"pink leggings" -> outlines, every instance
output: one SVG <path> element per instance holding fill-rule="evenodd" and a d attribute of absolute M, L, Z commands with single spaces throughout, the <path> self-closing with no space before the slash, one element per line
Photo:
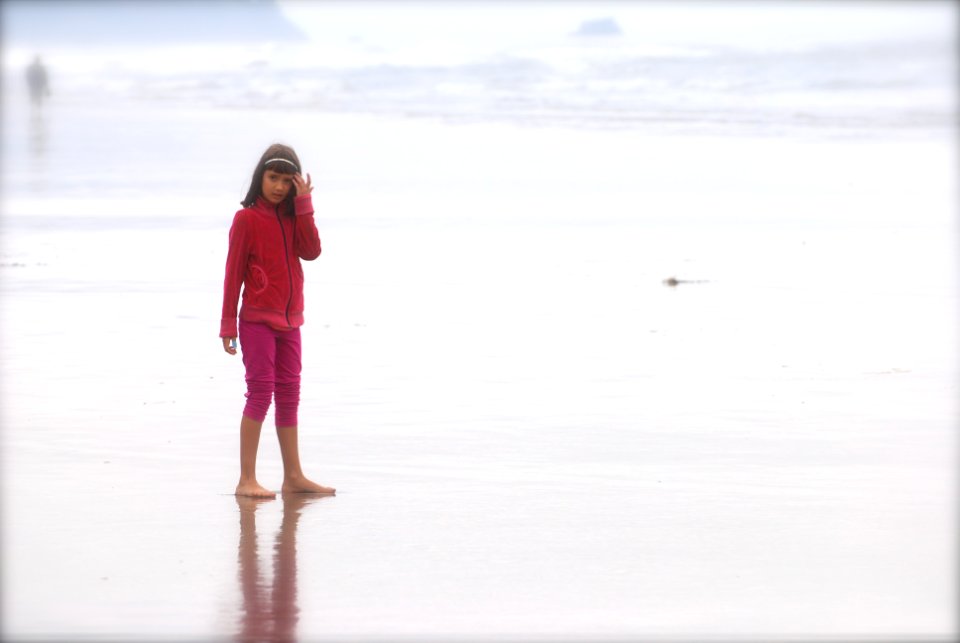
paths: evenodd
<path fill-rule="evenodd" d="M 299 328 L 287 331 L 278 331 L 263 323 L 248 322 L 241 319 L 239 323 L 239 338 L 246 375 L 247 391 L 245 395 L 247 399 L 243 413 L 247 417 L 262 422 L 265 418 L 271 402 L 271 398 L 276 397 L 275 418 L 277 427 L 297 426 L 300 385 L 301 361 L 301 337 Z"/>

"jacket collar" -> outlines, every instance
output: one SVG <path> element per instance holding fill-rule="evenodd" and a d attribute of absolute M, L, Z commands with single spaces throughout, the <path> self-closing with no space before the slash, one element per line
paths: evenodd
<path fill-rule="evenodd" d="M 268 201 L 262 196 L 257 196 L 254 206 L 256 208 L 268 212 L 273 213 L 277 212 L 278 208 L 282 204 L 275 205 Z"/>

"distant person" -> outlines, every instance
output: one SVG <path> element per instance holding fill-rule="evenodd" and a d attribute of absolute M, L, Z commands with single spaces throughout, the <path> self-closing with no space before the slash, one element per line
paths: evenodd
<path fill-rule="evenodd" d="M 301 364 L 301 342 L 300 327 L 303 323 L 303 273 L 300 260 L 314 260 L 321 254 L 321 246 L 312 204 L 310 174 L 304 181 L 299 160 L 293 148 L 275 143 L 266 149 L 254 170 L 248 192 L 230 227 L 220 334 L 225 352 L 235 356 L 238 336 L 246 371 L 247 397 L 240 424 L 240 479 L 234 495 L 267 498 L 274 498 L 276 494 L 260 485 L 255 477 L 256 459 L 261 429 L 272 399 L 275 403 L 276 429 L 284 468 L 283 493 L 302 492 L 334 494 L 335 489 L 319 485 L 303 476 L 298 453 L 298 416 Z M 242 284 L 243 292 L 238 324 L 238 302 Z"/>
<path fill-rule="evenodd" d="M 26 73 L 26 79 L 32 104 L 39 107 L 45 97 L 50 95 L 48 74 L 38 54 L 27 68 Z"/>

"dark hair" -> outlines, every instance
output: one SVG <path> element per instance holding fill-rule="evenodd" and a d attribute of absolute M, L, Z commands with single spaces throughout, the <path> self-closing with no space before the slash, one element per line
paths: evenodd
<path fill-rule="evenodd" d="M 245 207 L 250 207 L 254 205 L 258 196 L 261 196 L 263 176 L 267 169 L 284 174 L 295 174 L 300 172 L 300 161 L 294 150 L 286 145 L 275 143 L 267 148 L 258 162 L 251 179 L 251 183 L 246 196 L 240 203 Z M 291 189 L 284 201 L 286 213 L 292 215 L 294 211 L 293 202 L 295 195 L 295 190 Z"/>

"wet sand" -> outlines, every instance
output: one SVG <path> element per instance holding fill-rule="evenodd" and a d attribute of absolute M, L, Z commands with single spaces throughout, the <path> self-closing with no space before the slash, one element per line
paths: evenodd
<path fill-rule="evenodd" d="M 337 497 L 246 502 L 233 497 L 243 380 L 240 359 L 225 356 L 216 337 L 226 231 L 235 201 L 212 213 L 210 194 L 165 194 L 133 211 L 128 193 L 77 198 L 66 212 L 56 196 L 5 200 L 0 338 L 2 359 L 3 635 L 10 640 L 242 640 L 272 633 L 302 640 L 610 640 L 664 638 L 949 640 L 955 631 L 957 405 L 955 252 L 952 149 L 937 141 L 880 145 L 868 142 L 655 138 L 645 133 L 585 133 L 283 115 L 292 133 L 313 118 L 331 174 L 316 195 L 324 254 L 307 272 L 301 452 L 308 476 L 338 489 Z M 281 468 L 270 415 L 260 445 L 260 482 L 279 491 Z M 550 164 L 552 152 L 566 146 L 607 164 Z M 505 169 L 476 173 L 500 148 L 496 140 L 517 149 Z M 405 167 L 389 155 L 417 141 L 422 166 Z M 356 138 L 365 134 L 374 163 L 348 155 Z M 481 155 L 459 168 L 443 162 L 461 148 Z M 674 177 L 662 159 L 689 159 L 683 177 Z M 353 182 L 366 171 L 381 192 Z M 669 276 L 708 283 L 662 284 Z"/>
<path fill-rule="evenodd" d="M 711 432 L 649 430 L 626 441 L 620 431 L 558 427 L 538 439 L 460 430 L 444 438 L 330 436 L 307 441 L 304 458 L 340 489 L 338 496 L 253 502 L 218 493 L 232 464 L 206 447 L 146 448 L 138 455 L 60 447 L 43 449 L 43 458 L 25 443 L 5 446 L 19 458 L 6 468 L 5 533 L 6 631 L 15 638 L 204 639 L 294 629 L 301 640 L 479 637 L 578 638 L 721 634 L 754 639 L 792 635 L 841 638 L 866 633 L 942 634 L 947 628 L 952 519 L 941 502 L 952 491 L 946 467 L 934 469 L 937 458 L 891 428 L 871 423 L 878 443 L 856 448 L 849 439 L 782 431 L 775 437 L 746 429 L 711 438 Z M 181 429 L 165 436 L 173 443 L 195 441 Z"/>
<path fill-rule="evenodd" d="M 4 632 L 10 639 L 242 639 L 247 633 L 295 631 L 298 640 L 502 638 L 579 639 L 717 635 L 769 640 L 781 637 L 944 636 L 952 629 L 956 377 L 923 342 L 873 351 L 870 338 L 811 354 L 807 345 L 780 346 L 760 331 L 737 333 L 737 319 L 701 324 L 681 307 L 754 297 L 747 288 L 711 284 L 669 289 L 652 279 L 636 300 L 660 303 L 659 320 L 629 332 L 629 318 L 555 317 L 553 327 L 535 324 L 537 312 L 549 317 L 553 299 L 507 326 L 483 315 L 468 319 L 439 305 L 425 319 L 363 314 L 363 306 L 317 314 L 306 330 L 302 452 L 309 476 L 338 488 L 337 497 L 250 502 L 234 499 L 236 425 L 243 376 L 238 362 L 220 354 L 211 312 L 204 285 L 128 289 L 120 304 L 110 288 L 43 289 L 14 278 L 43 268 L 7 272 L 3 305 L 4 402 L 3 461 Z M 269 418 L 259 453 L 261 482 L 279 490 L 279 457 Z M 931 311 L 938 299 L 907 295 L 883 305 Z M 389 286 L 368 285 L 366 301 L 390 301 Z M 112 310 L 111 324 L 82 310 Z M 149 231 L 143 237 L 171 241 L 175 234 Z"/>

